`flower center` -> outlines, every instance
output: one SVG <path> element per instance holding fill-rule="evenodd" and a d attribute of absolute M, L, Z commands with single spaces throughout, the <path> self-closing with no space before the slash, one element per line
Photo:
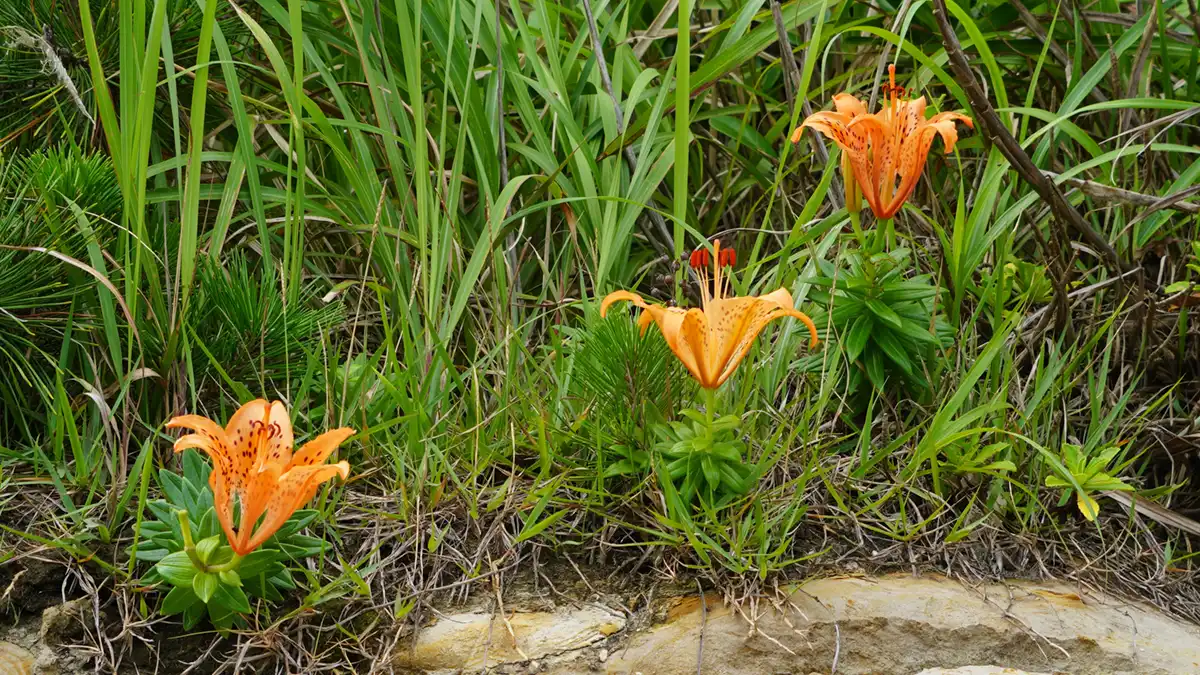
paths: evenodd
<path fill-rule="evenodd" d="M 736 251 L 732 248 L 722 248 L 718 239 L 712 243 L 715 255 L 711 255 L 706 247 L 701 247 L 692 252 L 689 259 L 689 264 L 696 272 L 700 280 L 702 305 L 706 311 L 710 302 L 723 298 L 723 284 L 725 280 L 721 272 L 722 267 L 732 267 L 736 265 Z M 712 268 L 711 277 L 709 271 L 710 264 Z"/>

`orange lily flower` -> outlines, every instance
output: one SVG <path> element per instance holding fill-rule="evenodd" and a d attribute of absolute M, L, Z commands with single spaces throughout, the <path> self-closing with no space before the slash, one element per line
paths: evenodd
<path fill-rule="evenodd" d="M 862 148 L 861 154 L 865 155 L 867 139 L 864 131 L 857 129 L 850 130 L 850 123 L 856 118 L 867 114 L 866 107 L 854 95 L 840 93 L 833 96 L 834 111 L 822 111 L 809 116 L 801 125 L 794 130 L 790 139 L 792 143 L 798 143 L 802 137 L 803 127 L 809 126 L 822 132 L 828 137 L 833 138 L 843 150 L 840 158 L 841 170 L 845 187 L 845 199 L 847 211 L 853 213 L 860 212 L 863 193 L 856 179 L 851 159 L 853 152 L 846 149 L 851 146 Z"/>
<path fill-rule="evenodd" d="M 836 142 L 843 151 L 842 168 L 847 184 L 847 203 L 852 202 L 849 184 L 854 182 L 879 220 L 890 219 L 898 212 L 914 189 L 927 160 L 928 153 L 936 136 L 941 135 L 947 152 L 952 150 L 958 138 L 955 122 L 960 121 L 973 129 L 971 117 L 955 112 L 944 112 L 925 119 L 926 100 L 923 96 L 913 100 L 904 99 L 905 89 L 895 85 L 895 64 L 889 67 L 888 101 L 880 112 L 870 114 L 858 99 L 845 93 L 834 96 L 835 111 L 822 111 L 809 116 L 793 134 L 792 141 L 798 142 L 803 127 L 810 127 Z"/>
<path fill-rule="evenodd" d="M 234 552 L 241 557 L 248 554 L 267 540 L 302 506 L 312 499 L 321 484 L 338 474 L 344 480 L 349 474 L 349 465 L 345 460 L 331 465 L 323 463 L 339 445 L 356 432 L 352 428 L 339 428 L 320 435 L 293 453 L 294 436 L 287 410 L 279 400 L 272 403 L 259 399 L 243 405 L 223 428 L 210 419 L 197 415 L 184 415 L 173 418 L 166 424 L 166 428 L 188 428 L 197 432 L 180 437 L 174 444 L 175 453 L 190 448 L 202 450 L 212 459 L 214 467 L 208 482 L 213 491 L 216 515 Z M 233 526 L 233 496 L 239 500 L 240 523 L 236 531 Z"/>
<path fill-rule="evenodd" d="M 722 250 L 717 240 L 714 244 L 712 290 L 710 294 L 707 266 L 710 260 L 707 249 L 699 249 L 692 255 L 691 264 L 701 277 L 702 307 L 686 309 L 647 303 L 637 294 L 627 291 L 618 291 L 608 294 L 601 303 L 601 317 L 605 316 L 609 307 L 617 301 L 629 301 L 643 309 L 638 322 L 643 335 L 652 321 L 656 323 L 670 348 L 701 386 L 708 389 L 716 389 L 729 378 L 746 355 L 758 335 L 769 322 L 785 316 L 791 316 L 804 322 L 811 334 L 810 349 L 818 344 L 816 327 L 808 316 L 794 308 L 791 294 L 784 287 L 763 296 L 725 297 L 722 292 L 723 280 L 720 268 L 733 265 L 735 257 L 732 249 Z"/>

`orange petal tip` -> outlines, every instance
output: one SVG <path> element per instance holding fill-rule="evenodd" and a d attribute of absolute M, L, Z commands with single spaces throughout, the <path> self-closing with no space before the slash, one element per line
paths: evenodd
<path fill-rule="evenodd" d="M 344 461 L 341 461 L 331 466 L 337 467 L 339 475 L 342 480 L 346 480 L 348 477 L 350 468 L 348 462 Z"/>
<path fill-rule="evenodd" d="M 607 295 L 602 301 L 600 310 L 601 318 L 605 318 L 609 307 L 614 303 L 620 301 L 629 301 L 644 308 L 645 304 L 641 297 L 636 294 L 629 291 L 621 290 L 615 291 Z"/>

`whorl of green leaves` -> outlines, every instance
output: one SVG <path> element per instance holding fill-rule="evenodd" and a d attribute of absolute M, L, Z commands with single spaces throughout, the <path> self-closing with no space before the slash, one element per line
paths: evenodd
<path fill-rule="evenodd" d="M 94 226 L 101 226 L 103 219 L 118 220 L 121 212 L 121 196 L 111 162 L 107 156 L 99 154 L 83 155 L 77 147 L 69 146 L 35 151 L 18 162 L 36 195 L 42 198 L 50 205 L 61 208 L 70 200 L 83 210 L 101 217 L 93 220 Z"/>
<path fill-rule="evenodd" d="M 914 395 L 927 395 L 932 387 L 930 369 L 937 362 L 936 351 L 949 342 L 950 327 L 934 308 L 938 289 L 928 274 L 918 274 L 907 250 L 900 249 L 873 256 L 848 255 L 841 270 L 830 261 L 818 261 L 823 275 L 814 280 L 814 285 L 830 289 L 811 292 L 811 299 L 824 308 L 828 318 L 818 316 L 815 323 L 820 327 L 832 322 L 834 334 L 825 338 L 844 352 L 848 366 L 844 384 L 846 392 L 852 395 L 860 391 L 898 389 Z M 820 355 L 802 359 L 798 367 L 803 370 L 821 369 Z"/>

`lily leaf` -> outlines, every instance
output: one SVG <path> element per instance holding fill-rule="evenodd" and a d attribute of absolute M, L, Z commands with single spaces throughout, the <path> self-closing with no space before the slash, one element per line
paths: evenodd
<path fill-rule="evenodd" d="M 193 577 L 192 588 L 195 593 L 203 602 L 208 603 L 217 589 L 217 587 L 221 585 L 216 575 L 208 573 L 198 573 Z"/>
<path fill-rule="evenodd" d="M 1099 513 L 1099 506 L 1096 501 L 1084 492 L 1077 492 L 1077 505 L 1080 511 L 1085 518 L 1090 521 L 1094 521 Z"/>
<path fill-rule="evenodd" d="M 183 550 L 166 556 L 156 564 L 154 568 L 161 577 L 176 586 L 190 586 L 197 571 L 188 555 Z"/>

